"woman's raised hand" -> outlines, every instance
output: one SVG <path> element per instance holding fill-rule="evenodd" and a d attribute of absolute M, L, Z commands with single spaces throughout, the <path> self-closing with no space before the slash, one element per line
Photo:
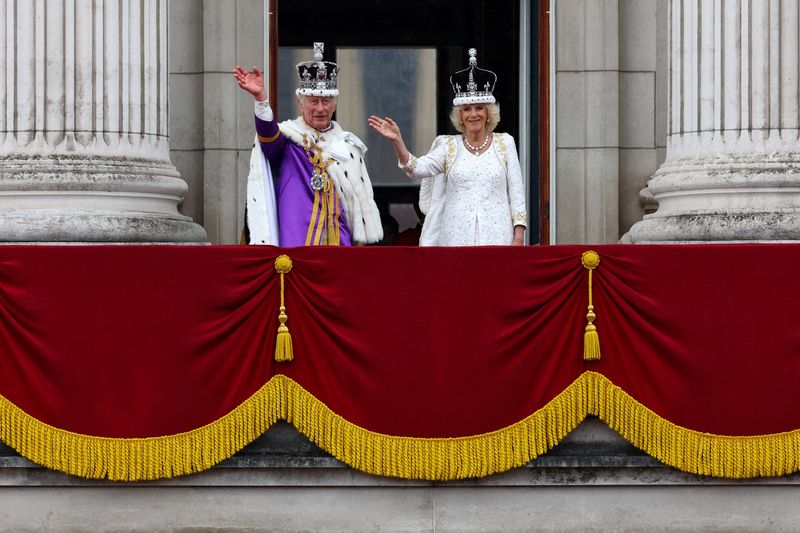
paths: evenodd
<path fill-rule="evenodd" d="M 374 115 L 371 115 L 368 120 L 368 124 L 383 137 L 393 142 L 398 141 L 401 137 L 401 133 L 399 127 L 390 117 L 380 118 Z"/>
<path fill-rule="evenodd" d="M 402 139 L 399 126 L 389 117 L 380 118 L 372 114 L 368 119 L 368 124 L 379 134 L 383 137 L 392 142 L 399 161 L 403 166 L 408 162 L 410 155 Z"/>
<path fill-rule="evenodd" d="M 240 88 L 250 93 L 258 101 L 265 101 L 267 98 L 263 73 L 257 67 L 253 66 L 253 71 L 250 72 L 238 65 L 233 69 L 233 75 Z"/>

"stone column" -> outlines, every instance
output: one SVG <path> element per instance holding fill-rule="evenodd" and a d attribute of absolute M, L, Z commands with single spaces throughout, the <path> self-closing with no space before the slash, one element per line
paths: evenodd
<path fill-rule="evenodd" d="M 205 242 L 205 231 L 177 211 L 187 187 L 170 161 L 168 135 L 167 0 L 0 0 L 0 242 Z"/>
<path fill-rule="evenodd" d="M 783 241 L 800 241 L 800 145 L 798 141 L 800 88 L 798 77 L 799 24 L 798 0 L 670 0 L 670 66 L 667 158 L 643 191 L 652 195 L 658 203 L 657 211 L 632 227 L 630 234 L 632 242 Z"/>

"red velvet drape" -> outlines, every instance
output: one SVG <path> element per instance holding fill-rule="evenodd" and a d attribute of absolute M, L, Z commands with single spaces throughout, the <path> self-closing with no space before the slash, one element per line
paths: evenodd
<path fill-rule="evenodd" d="M 602 355 L 600 362 L 584 362 L 581 354 L 588 292 L 586 271 L 579 262 L 585 246 L 509 248 L 319 248 L 280 249 L 267 247 L 0 247 L 0 395 L 36 419 L 61 429 L 94 436 L 143 437 L 177 434 L 213 422 L 246 400 L 276 373 L 286 374 L 347 421 L 388 436 L 455 437 L 484 433 L 511 425 L 545 405 L 588 369 L 600 373 L 664 419 L 687 428 L 720 435 L 756 435 L 800 429 L 800 411 L 793 406 L 800 379 L 800 330 L 792 300 L 800 287 L 795 265 L 800 264 L 800 246 L 779 245 L 597 246 L 602 261 L 594 276 L 594 302 Z M 273 260 L 284 252 L 295 264 L 286 278 L 286 304 L 295 358 L 286 364 L 273 361 L 280 291 Z"/>

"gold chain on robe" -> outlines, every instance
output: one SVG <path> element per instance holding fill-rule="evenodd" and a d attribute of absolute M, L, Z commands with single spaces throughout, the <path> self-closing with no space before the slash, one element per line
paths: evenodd
<path fill-rule="evenodd" d="M 315 192 L 305 245 L 340 245 L 340 207 L 334 185 L 327 172 L 327 167 L 335 160 L 322 158 L 322 151 L 316 143 L 304 135 L 303 140 L 304 150 L 313 168 L 311 182 L 313 188 Z"/>

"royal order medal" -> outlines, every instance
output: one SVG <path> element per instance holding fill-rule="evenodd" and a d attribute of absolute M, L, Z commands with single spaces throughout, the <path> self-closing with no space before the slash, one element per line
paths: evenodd
<path fill-rule="evenodd" d="M 311 176 L 310 180 L 310 184 L 313 190 L 318 191 L 323 190 L 325 182 L 325 178 L 318 170 L 314 170 Z"/>

